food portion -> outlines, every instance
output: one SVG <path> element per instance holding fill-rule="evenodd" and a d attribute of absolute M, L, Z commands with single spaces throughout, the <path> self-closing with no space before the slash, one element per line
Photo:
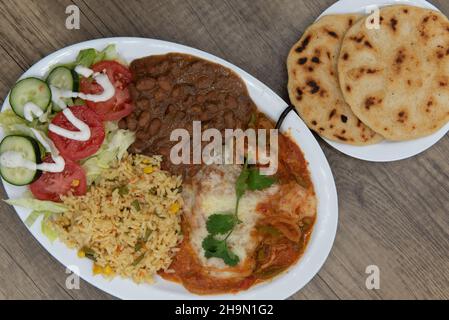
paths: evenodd
<path fill-rule="evenodd" d="M 42 172 L 40 178 L 29 185 L 29 188 L 35 198 L 39 200 L 47 200 L 57 202 L 61 202 L 61 196 L 72 194 L 76 196 L 80 196 L 85 194 L 87 190 L 87 182 L 84 169 L 78 164 L 70 159 L 64 159 L 65 165 L 62 172 Z M 51 156 L 48 156 L 42 160 L 44 164 L 55 164 Z"/>
<path fill-rule="evenodd" d="M 307 168 L 307 164 L 298 146 L 288 137 L 281 135 L 279 143 L 279 168 L 277 174 L 269 177 L 260 175 L 258 167 L 245 164 L 244 167 L 232 165 L 204 167 L 184 188 L 183 195 L 185 203 L 182 225 L 184 239 L 171 267 L 174 272 L 161 274 L 165 278 L 180 282 L 190 291 L 199 294 L 208 294 L 233 293 L 247 289 L 256 284 L 270 279 L 280 274 L 296 263 L 306 248 L 316 217 L 316 198 Z M 257 113 L 255 123 L 256 128 L 272 128 L 275 126 L 263 114 Z"/>
<path fill-rule="evenodd" d="M 311 129 L 327 139 L 355 145 L 366 145 L 380 142 L 383 138 L 359 120 L 345 100 L 340 89 L 337 66 L 342 42 L 345 34 L 361 17 L 360 15 L 330 15 L 322 18 L 307 29 L 303 36 L 292 48 L 288 57 L 287 64 L 289 77 L 288 88 L 290 99 L 301 117 Z"/>
<path fill-rule="evenodd" d="M 110 119 L 118 120 L 132 112 L 129 93 L 127 86 L 131 80 L 131 74 L 128 68 L 120 62 L 112 44 L 100 52 L 94 49 L 85 49 L 80 52 L 75 62 L 53 67 L 47 76 L 46 80 L 34 78 L 21 79 L 11 91 L 9 100 L 11 109 L 0 113 L 0 124 L 7 136 L 3 141 L 0 157 L 0 166 L 2 175 L 8 182 L 19 186 L 28 185 L 36 198 L 42 200 L 61 201 L 60 197 L 71 193 L 82 196 L 87 190 L 87 175 L 94 167 L 92 160 L 104 155 L 106 147 L 110 157 L 103 160 L 103 166 L 107 166 L 109 162 L 115 159 L 119 148 L 118 143 L 123 142 L 125 150 L 134 140 L 134 134 L 117 128 L 108 131 L 112 124 L 104 121 Z M 85 92 L 79 92 L 79 82 L 83 87 Z M 110 144 L 115 144 L 115 150 L 110 150 Z M 81 167 L 89 161 L 89 167 Z M 88 82 L 90 90 L 85 89 Z"/>
<path fill-rule="evenodd" d="M 147 57 L 133 61 L 130 66 L 133 76 L 133 83 L 129 86 L 136 110 L 127 117 L 119 122 L 120 128 L 136 131 L 136 140 L 129 151 L 150 155 L 162 155 L 167 159 L 170 154 L 170 150 L 175 143 L 170 141 L 170 135 L 173 130 L 181 128 L 186 129 L 192 137 L 193 121 L 201 121 L 202 129 L 215 128 L 222 132 L 226 129 L 247 128 L 252 114 L 256 108 L 248 93 L 245 85 L 241 78 L 231 70 L 220 65 L 193 56 L 177 53 L 172 53 L 165 55 Z M 194 174 L 200 166 L 174 166 L 167 160 L 162 167 L 177 173 L 188 175 Z"/>
<path fill-rule="evenodd" d="M 135 133 L 118 128 L 118 123 L 110 120 L 119 120 L 133 111 L 128 86 L 131 80 L 131 73 L 115 51 L 115 46 L 111 45 L 99 52 L 94 49 L 81 50 L 75 62 L 53 67 L 45 79 L 27 78 L 18 82 L 11 91 L 10 100 L 11 109 L 0 113 L 0 124 L 6 136 L 0 145 L 0 173 L 8 183 L 18 186 L 28 186 L 31 196 L 7 202 L 33 210 L 25 222 L 30 226 L 42 215 L 42 232 L 52 241 L 59 238 L 68 245 L 77 249 L 80 257 L 87 257 L 93 260 L 93 273 L 110 277 L 117 275 L 133 278 L 136 282 L 151 282 L 155 273 L 160 270 L 167 270 L 180 239 L 180 210 L 182 206 L 180 191 L 181 178 L 160 170 L 161 157 L 128 156 L 127 149 L 135 140 Z"/>
<path fill-rule="evenodd" d="M 309 127 L 325 138 L 343 143 L 358 145 L 377 143 L 384 139 L 395 141 L 411 140 L 432 134 L 449 122 L 449 108 L 446 102 L 449 93 L 447 79 L 448 67 L 449 20 L 441 13 L 431 10 L 410 6 L 399 5 L 380 8 L 379 22 L 374 15 L 358 19 L 351 15 L 325 16 L 309 28 L 298 43 L 293 46 L 288 59 L 290 100 Z"/>
<path fill-rule="evenodd" d="M 59 131 L 49 131 L 48 136 L 55 145 L 61 155 L 66 159 L 76 160 L 75 161 L 84 159 L 96 153 L 102 145 L 105 138 L 105 131 L 104 126 L 97 113 L 87 106 L 74 106 L 69 108 L 75 117 L 79 120 L 83 122 L 88 126 L 91 133 L 89 139 L 81 141 L 73 139 L 73 135 L 65 136 L 59 134 Z M 76 127 L 72 122 L 63 112 L 58 112 L 51 121 L 51 125 L 73 132 L 77 131 Z"/>
<path fill-rule="evenodd" d="M 63 197 L 63 205 L 67 208 L 64 212 L 53 217 L 52 222 L 61 240 L 70 247 L 77 249 L 79 257 L 91 259 L 94 263 L 93 274 L 101 274 L 107 277 L 119 276 L 132 278 L 135 282 L 153 282 L 153 276 L 160 270 L 170 272 L 169 267 L 178 245 L 182 239 L 180 223 L 183 200 L 181 196 L 181 178 L 160 170 L 161 156 L 148 157 L 139 155 L 125 155 L 122 160 L 111 165 L 111 170 L 106 171 L 84 196 L 71 195 Z"/>
<path fill-rule="evenodd" d="M 259 165 L 204 165 L 177 165 L 167 161 L 162 165 L 170 171 L 184 175 L 183 194 L 184 202 L 182 225 L 183 240 L 168 273 L 161 271 L 162 277 L 182 283 L 189 291 L 200 294 L 235 292 L 246 289 L 259 282 L 269 279 L 286 270 L 298 260 L 305 248 L 316 217 L 316 199 L 304 158 L 298 147 L 287 137 L 281 136 L 279 157 L 280 167 L 274 176 L 260 175 Z M 166 160 L 176 142 L 170 141 L 170 134 L 175 129 L 182 128 L 187 130 L 192 138 L 193 121 L 201 121 L 202 129 L 214 128 L 223 133 L 227 129 L 273 129 L 275 125 L 256 109 L 242 80 L 232 71 L 222 66 L 192 56 L 172 53 L 160 56 L 152 56 L 136 60 L 131 65 L 133 80 L 130 89 L 135 106 L 135 111 L 119 123 L 120 128 L 136 131 L 136 142 L 131 146 L 130 152 L 150 155 L 162 154 Z"/>
<path fill-rule="evenodd" d="M 6 136 L 0 145 L 0 172 L 5 181 L 18 186 L 28 186 L 31 196 L 6 201 L 10 204 L 33 210 L 25 222 L 29 227 L 40 218 L 42 232 L 52 241 L 58 239 L 77 251 L 78 257 L 92 260 L 92 274 L 111 279 L 116 276 L 132 279 L 135 283 L 152 283 L 156 274 L 181 284 L 195 294 L 235 293 L 272 278 L 286 271 L 298 261 L 306 248 L 316 219 L 317 203 L 307 164 L 300 149 L 289 137 L 274 130 L 274 123 L 257 110 L 242 79 L 229 68 L 193 56 L 177 53 L 146 57 L 133 61 L 129 69 L 110 45 L 102 51 L 87 49 L 80 51 L 75 62 L 51 67 L 46 79 L 29 78 L 18 82 L 12 91 L 10 100 L 11 108 L 0 113 L 0 124 Z M 170 157 L 172 147 L 179 142 L 170 138 L 174 130 L 183 129 L 188 135 L 187 142 L 194 146 L 196 120 L 202 123 L 199 130 L 201 149 L 206 143 L 200 136 L 208 129 L 214 129 L 214 133 L 225 136 L 225 131 L 236 129 L 268 133 L 254 138 L 258 146 L 251 146 L 249 139 L 230 158 L 234 163 L 208 163 L 209 156 L 196 163 L 174 163 Z M 264 149 L 276 158 L 276 170 L 268 175 L 264 172 L 271 164 L 260 160 Z M 219 154 L 226 154 L 226 139 L 218 143 Z M 194 148 L 189 148 L 186 155 L 194 158 Z M 230 143 L 237 150 L 238 141 Z"/>
<path fill-rule="evenodd" d="M 93 72 L 105 72 L 110 80 L 115 90 L 115 93 L 113 97 L 105 101 L 96 101 L 86 100 L 87 106 L 96 112 L 103 121 L 112 121 L 119 120 L 128 115 L 132 112 L 133 107 L 128 86 L 131 81 L 131 75 L 130 71 L 127 67 L 116 61 L 103 61 L 95 64 L 91 67 Z M 95 80 L 85 76 L 81 81 L 80 86 L 80 90 L 85 94 L 98 94 L 102 92 L 102 87 Z"/>
<path fill-rule="evenodd" d="M 30 137 L 17 135 L 10 135 L 3 139 L 0 145 L 0 154 L 4 155 L 12 152 L 21 154 L 24 160 L 33 163 L 37 163 L 41 161 L 41 152 L 38 143 Z M 24 167 L 20 168 L 12 168 L 5 166 L 0 167 L 2 177 L 9 183 L 18 186 L 28 185 L 40 177 L 41 172 L 34 168 L 28 168 Z"/>
<path fill-rule="evenodd" d="M 380 9 L 380 29 L 367 29 L 364 21 L 357 23 L 347 34 L 343 42 L 339 63 L 340 81 L 345 98 L 356 115 L 366 124 L 390 140 L 409 140 L 432 134 L 449 121 L 449 106 L 447 102 L 449 98 L 449 20 L 441 13 L 431 10 L 407 6 L 394 6 Z"/>
<path fill-rule="evenodd" d="M 10 104 L 16 115 L 25 119 L 26 119 L 26 111 L 27 107 L 33 106 L 39 110 L 34 112 L 45 112 L 47 108 L 51 101 L 51 92 L 49 86 L 42 80 L 35 78 L 27 78 L 19 81 L 11 91 L 10 98 Z"/>

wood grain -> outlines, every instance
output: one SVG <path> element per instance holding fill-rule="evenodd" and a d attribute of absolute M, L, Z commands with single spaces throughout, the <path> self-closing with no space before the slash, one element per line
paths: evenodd
<path fill-rule="evenodd" d="M 449 139 L 446 135 L 440 142 L 429 150 L 411 159 L 393 163 L 381 164 L 364 162 L 345 156 L 319 140 L 332 168 L 338 189 L 340 217 L 338 234 L 331 255 L 317 276 L 291 299 L 449 299 Z M 4 97 L 21 73 L 37 61 L 52 52 L 68 45 L 90 39 L 113 36 L 141 36 L 172 41 L 199 48 L 226 59 L 247 71 L 268 85 L 287 101 L 285 60 L 291 45 L 295 43 L 305 29 L 334 0 L 258 0 L 254 1 L 172 0 L 143 1 L 133 0 L 56 0 L 0 0 L 0 71 L 0 99 Z M 11 208 L 0 202 L 0 299 L 109 299 L 113 298 L 83 281 L 79 290 L 67 290 L 65 268 L 51 257 L 34 239 Z M 72 31 L 65 29 L 65 7 L 75 3 L 82 11 L 81 29 Z M 365 267 L 373 264 L 379 266 L 381 273 L 381 290 L 368 290 L 365 286 Z M 442 0 L 432 2 L 449 15 L 449 2 Z"/>

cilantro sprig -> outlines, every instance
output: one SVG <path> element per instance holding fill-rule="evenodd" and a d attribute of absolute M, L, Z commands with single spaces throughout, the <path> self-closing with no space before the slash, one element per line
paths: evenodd
<path fill-rule="evenodd" d="M 243 168 L 239 176 L 236 181 L 235 189 L 236 195 L 236 203 L 234 212 L 221 212 L 210 215 L 206 224 L 207 230 L 209 234 L 202 242 L 202 246 L 205 252 L 205 257 L 210 258 L 214 257 L 222 259 L 228 266 L 234 266 L 238 264 L 240 260 L 238 256 L 230 250 L 227 241 L 237 225 L 243 222 L 239 220 L 238 213 L 240 202 L 246 192 L 249 191 L 263 190 L 275 183 L 275 179 L 267 176 L 261 175 L 259 168 L 249 168 L 247 160 L 246 159 Z M 222 235 L 226 235 L 224 239 Z"/>

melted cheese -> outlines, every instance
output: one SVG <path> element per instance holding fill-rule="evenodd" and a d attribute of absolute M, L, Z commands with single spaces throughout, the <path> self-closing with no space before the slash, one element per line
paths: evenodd
<path fill-rule="evenodd" d="M 204 250 L 202 247 L 203 240 L 208 236 L 208 232 L 206 228 L 206 222 L 211 214 L 223 212 L 233 212 L 236 203 L 235 184 L 237 178 L 242 168 L 238 166 L 217 166 L 205 170 L 205 172 L 199 174 L 196 180 L 191 187 L 187 187 L 184 197 L 187 199 L 185 209 L 190 221 L 192 227 L 190 237 L 191 244 L 197 255 L 201 263 L 206 267 L 210 269 L 214 276 L 221 277 L 231 277 L 238 273 L 242 276 L 242 268 L 249 265 L 245 261 L 249 258 L 256 248 L 258 240 L 254 238 L 253 231 L 260 216 L 256 209 L 257 205 L 262 202 L 270 195 L 274 194 L 279 188 L 275 185 L 263 191 L 246 192 L 240 203 L 238 216 L 242 223 L 237 225 L 230 237 L 228 239 L 228 246 L 240 259 L 239 265 L 234 268 L 227 266 L 222 259 L 214 258 L 207 259 L 204 255 Z"/>

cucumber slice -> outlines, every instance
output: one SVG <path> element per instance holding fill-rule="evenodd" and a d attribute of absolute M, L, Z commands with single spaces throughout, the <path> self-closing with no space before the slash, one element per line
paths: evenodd
<path fill-rule="evenodd" d="M 51 85 L 60 89 L 68 90 L 76 92 L 78 91 L 79 83 L 79 76 L 75 71 L 63 66 L 60 66 L 53 69 L 47 77 L 47 81 L 48 85 Z M 64 99 L 67 105 L 73 105 L 73 100 L 69 98 L 68 99 Z M 53 104 L 53 111 L 61 111 L 61 109 L 55 104 Z"/>
<path fill-rule="evenodd" d="M 73 91 L 78 91 L 79 78 L 78 74 L 74 71 L 66 67 L 60 66 L 53 69 L 50 73 L 47 78 L 47 82 L 48 84 L 61 89 Z"/>
<path fill-rule="evenodd" d="M 45 112 L 51 101 L 51 91 L 48 85 L 43 81 L 39 79 L 35 78 L 27 78 L 20 81 L 14 86 L 12 90 L 9 98 L 11 107 L 16 114 L 20 117 L 25 119 L 24 114 L 24 105 L 29 102 L 33 102 L 35 104 Z"/>
<path fill-rule="evenodd" d="M 12 135 L 4 138 L 0 145 L 0 155 L 8 151 L 12 151 L 21 153 L 24 159 L 36 163 L 41 163 L 41 155 L 39 145 L 33 138 L 25 136 Z M 37 170 L 32 170 L 25 168 L 11 168 L 0 166 L 0 173 L 4 180 L 13 185 L 20 186 L 28 185 L 39 178 L 41 171 Z"/>

